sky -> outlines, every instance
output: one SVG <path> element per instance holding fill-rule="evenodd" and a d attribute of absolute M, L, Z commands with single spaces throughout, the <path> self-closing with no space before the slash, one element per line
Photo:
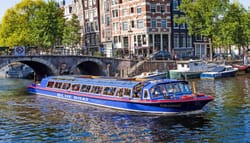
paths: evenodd
<path fill-rule="evenodd" d="M 7 9 L 13 7 L 14 7 L 14 5 L 22 1 L 20 0 L 0 0 L 0 22 L 2 18 L 2 17 Z M 248 8 L 250 5 L 250 0 L 239 0 L 239 3 L 243 4 L 244 7 Z M 66 4 L 71 2 L 73 0 L 66 0 Z M 230 0 L 232 1 L 234 0 Z"/>

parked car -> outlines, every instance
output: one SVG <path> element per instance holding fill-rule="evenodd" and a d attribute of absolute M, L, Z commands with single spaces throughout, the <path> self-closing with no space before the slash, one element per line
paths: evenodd
<path fill-rule="evenodd" d="M 187 55 L 182 55 L 181 57 L 177 57 L 178 60 L 192 60 L 190 59 L 195 60 L 201 59 L 198 57 L 200 56 Z"/>
<path fill-rule="evenodd" d="M 213 55 L 213 59 L 216 60 L 226 60 L 230 59 L 237 60 L 241 58 L 239 55 L 227 53 L 216 53 Z"/>
<path fill-rule="evenodd" d="M 172 60 L 172 58 L 171 54 L 167 51 L 159 51 L 157 52 L 156 52 L 150 55 L 149 59 L 154 60 Z"/>

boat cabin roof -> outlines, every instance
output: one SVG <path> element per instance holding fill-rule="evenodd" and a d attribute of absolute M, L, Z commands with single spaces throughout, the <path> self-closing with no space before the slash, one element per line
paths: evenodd
<path fill-rule="evenodd" d="M 51 76 L 44 78 L 41 84 L 47 84 L 47 81 L 51 80 L 63 82 L 78 83 L 83 84 L 87 84 L 103 86 L 110 86 L 119 87 L 132 88 L 137 85 L 139 84 L 143 84 L 148 88 L 150 88 L 155 85 L 165 83 L 169 83 L 180 82 L 180 80 L 172 79 L 161 79 L 157 80 L 151 79 L 121 79 L 109 78 L 101 77 L 89 78 L 85 78 L 70 76 Z M 185 82 L 187 81 L 183 81 L 181 82 Z"/>

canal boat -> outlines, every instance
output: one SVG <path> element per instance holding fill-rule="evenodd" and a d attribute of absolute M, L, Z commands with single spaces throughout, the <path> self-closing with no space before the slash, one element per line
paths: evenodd
<path fill-rule="evenodd" d="M 79 102 L 105 107 L 122 110 L 156 114 L 172 114 L 202 111 L 202 108 L 209 102 L 213 100 L 212 96 L 199 93 L 193 93 L 189 86 L 187 81 L 172 79 L 137 79 L 133 78 L 127 79 L 119 79 L 102 77 L 84 76 L 48 76 L 50 77 L 43 78 L 39 84 L 33 84 L 28 87 L 28 91 L 33 94 L 37 94 L 69 100 Z"/>
<path fill-rule="evenodd" d="M 134 78 L 146 78 L 157 79 L 161 79 L 168 78 L 168 72 L 163 72 L 165 71 L 160 72 L 156 70 L 157 71 L 149 72 L 144 72 L 139 75 L 134 76 Z"/>
<path fill-rule="evenodd" d="M 169 70 L 169 78 L 174 79 L 183 79 L 188 80 L 186 79 L 200 78 L 200 74 L 203 72 L 208 71 L 212 69 L 217 66 L 217 64 L 211 63 L 207 63 L 201 60 L 187 60 L 185 61 L 177 61 L 176 64 L 177 65 L 177 69 Z"/>
<path fill-rule="evenodd" d="M 238 68 L 235 68 L 230 65 L 222 65 L 218 66 L 210 71 L 206 72 L 203 72 L 200 76 L 201 79 L 214 79 L 227 77 L 231 77 L 235 76 L 237 71 L 238 71 Z"/>
<path fill-rule="evenodd" d="M 238 68 L 238 70 L 237 74 L 243 74 L 247 73 L 247 72 L 250 67 L 249 65 L 238 64 L 234 64 L 232 65 L 234 68 Z"/>

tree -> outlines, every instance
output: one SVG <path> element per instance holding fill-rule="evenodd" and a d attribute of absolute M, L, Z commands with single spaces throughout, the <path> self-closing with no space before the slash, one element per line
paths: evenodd
<path fill-rule="evenodd" d="M 38 44 L 39 47 L 42 47 L 46 49 L 51 48 L 53 48 L 62 38 L 64 26 L 64 22 L 65 22 L 63 10 L 59 8 L 58 4 L 53 0 L 49 0 L 47 4 L 34 14 L 37 16 L 33 19 L 32 23 L 33 33 L 33 37 L 34 41 Z"/>
<path fill-rule="evenodd" d="M 79 33 L 81 26 L 80 28 L 80 23 L 77 16 L 74 14 L 73 14 L 71 19 L 67 21 L 66 22 L 63 34 L 63 41 L 62 41 L 66 46 L 73 47 L 73 48 L 77 46 L 80 42 L 80 31 Z"/>
<path fill-rule="evenodd" d="M 22 0 L 20 3 L 16 4 L 14 8 L 11 8 L 6 11 L 3 17 L 0 32 L 1 39 L 0 44 L 6 46 L 12 47 L 21 45 L 26 46 L 30 45 L 32 43 L 31 38 L 32 40 L 32 29 L 30 26 L 32 21 L 35 16 L 34 15 L 35 11 L 39 10 L 40 6 L 41 7 L 46 3 L 42 0 Z"/>
<path fill-rule="evenodd" d="M 213 42 L 218 32 L 218 26 L 219 20 L 221 16 L 225 11 L 230 0 L 182 0 L 182 2 L 180 6 L 179 5 L 179 10 L 185 13 L 185 15 L 181 17 L 177 17 L 175 18 L 175 22 L 180 24 L 182 23 L 186 23 L 190 35 L 202 35 L 208 38 L 210 42 Z M 212 46 L 210 49 L 210 59 L 212 59 Z"/>
<path fill-rule="evenodd" d="M 247 45 L 247 32 L 245 32 L 248 28 L 247 26 L 249 21 L 246 16 L 247 15 L 247 11 L 243 8 L 243 6 L 238 3 L 228 4 L 228 8 L 223 17 L 220 30 L 221 32 L 220 36 L 228 37 L 226 42 L 227 42 L 231 52 L 231 45 L 237 45 L 239 50 L 239 54 L 240 52 L 241 54 L 240 47 L 243 47 Z"/>

